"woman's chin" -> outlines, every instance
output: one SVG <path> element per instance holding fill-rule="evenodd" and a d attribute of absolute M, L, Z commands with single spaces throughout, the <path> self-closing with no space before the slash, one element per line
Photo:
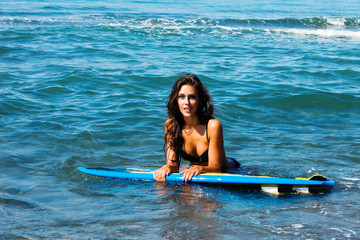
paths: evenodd
<path fill-rule="evenodd" d="M 192 113 L 186 112 L 184 112 L 182 113 L 184 118 L 190 118 L 194 116 L 194 114 Z"/>

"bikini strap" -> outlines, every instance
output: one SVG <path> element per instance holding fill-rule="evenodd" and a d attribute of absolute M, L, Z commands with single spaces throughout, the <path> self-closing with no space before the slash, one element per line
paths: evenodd
<path fill-rule="evenodd" d="M 208 132 L 208 126 L 209 120 L 206 124 L 206 137 L 209 143 Z"/>

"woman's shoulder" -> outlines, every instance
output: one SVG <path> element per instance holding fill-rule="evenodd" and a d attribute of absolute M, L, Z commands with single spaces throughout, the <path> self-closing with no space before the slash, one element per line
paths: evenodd
<path fill-rule="evenodd" d="M 216 130 L 214 131 L 220 130 L 222 129 L 222 125 L 220 121 L 214 118 L 212 120 L 211 118 L 208 122 L 208 128 L 211 132 L 211 130 Z"/>
<path fill-rule="evenodd" d="M 218 140 L 222 141 L 223 135 L 222 126 L 220 121 L 216 119 L 210 119 L 208 123 L 208 135 L 210 140 L 213 139 L 218 139 Z"/>

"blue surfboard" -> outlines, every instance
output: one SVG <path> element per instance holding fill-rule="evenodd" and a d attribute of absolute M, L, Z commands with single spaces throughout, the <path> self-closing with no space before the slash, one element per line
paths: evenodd
<path fill-rule="evenodd" d="M 311 193 L 322 193 L 331 191 L 336 182 L 327 179 L 323 176 L 319 175 L 315 175 L 309 178 L 285 178 L 261 176 L 257 176 L 223 173 L 204 173 L 197 176 L 194 176 L 191 181 L 193 183 L 198 183 L 220 185 L 229 185 L 234 186 L 260 188 L 266 191 L 266 188 L 275 188 L 279 192 L 292 192 L 296 191 L 301 192 L 307 192 L 306 189 Z M 101 177 L 123 179 L 149 181 L 154 181 L 153 172 L 143 172 L 112 168 L 94 167 L 77 167 L 80 172 L 95 176 Z M 174 173 L 166 177 L 166 181 L 183 182 L 182 174 Z"/>

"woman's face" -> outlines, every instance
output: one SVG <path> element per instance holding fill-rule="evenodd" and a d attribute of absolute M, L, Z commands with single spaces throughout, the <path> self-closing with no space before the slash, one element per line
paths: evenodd
<path fill-rule="evenodd" d="M 199 97 L 196 88 L 190 85 L 183 85 L 180 90 L 178 94 L 178 99 L 177 97 L 178 104 L 180 111 L 184 117 L 191 117 L 196 116 L 197 110 L 199 106 Z"/>

